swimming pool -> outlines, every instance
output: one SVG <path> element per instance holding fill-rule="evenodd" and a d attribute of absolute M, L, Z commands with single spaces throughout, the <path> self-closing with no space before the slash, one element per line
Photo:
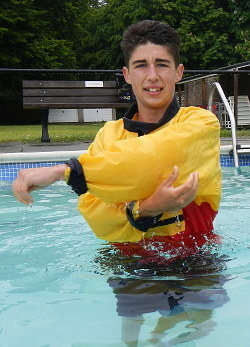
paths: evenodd
<path fill-rule="evenodd" d="M 208 347 L 213 346 L 242 347 L 249 346 L 249 332 L 250 304 L 248 298 L 250 275 L 250 167 L 245 166 L 238 170 L 231 168 L 223 168 L 223 198 L 220 211 L 216 219 L 215 228 L 222 237 L 222 244 L 202 250 L 201 254 L 186 261 L 180 261 L 166 269 L 155 266 L 149 268 L 138 266 L 137 259 L 127 259 L 117 254 L 111 246 L 100 240 L 96 239 L 76 209 L 77 196 L 63 183 L 54 184 L 52 188 L 34 193 L 36 203 L 30 208 L 15 202 L 8 181 L 0 183 L 0 293 L 0 346 L 8 347 L 47 346 L 57 347 L 104 346 L 153 346 L 161 346 Z"/>

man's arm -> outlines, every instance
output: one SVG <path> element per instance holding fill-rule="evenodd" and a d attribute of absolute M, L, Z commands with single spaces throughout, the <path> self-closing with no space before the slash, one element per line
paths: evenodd
<path fill-rule="evenodd" d="M 64 180 L 68 181 L 70 177 L 64 177 L 68 174 L 65 175 L 65 170 L 70 176 L 70 169 L 69 165 L 65 164 L 58 165 L 49 167 L 33 168 L 20 170 L 16 179 L 13 184 L 13 189 L 14 195 L 17 200 L 25 204 L 29 204 L 33 203 L 33 199 L 30 194 L 32 191 L 44 188 L 50 185 L 59 180 Z M 98 153 L 104 149 L 101 141 L 102 127 L 98 132 L 94 141 L 90 146 L 88 150 L 88 154 L 93 156 Z"/>
<path fill-rule="evenodd" d="M 20 170 L 17 178 L 13 184 L 13 191 L 15 196 L 17 200 L 25 204 L 29 204 L 33 203 L 33 199 L 30 193 L 35 190 L 44 188 L 59 180 L 63 180 L 65 171 L 69 167 L 65 163 L 60 165 L 53 166 L 51 167 L 33 168 Z"/>
<path fill-rule="evenodd" d="M 140 202 L 140 211 L 139 213 L 140 217 L 153 217 L 166 212 L 167 211 L 177 211 L 185 207 L 194 200 L 197 193 L 199 177 L 197 172 L 191 173 L 189 177 L 185 183 L 175 188 L 173 185 L 178 176 L 178 167 L 175 166 L 173 171 L 158 187 L 151 196 L 145 199 Z"/>
<path fill-rule="evenodd" d="M 141 240 L 143 232 L 135 225 L 128 220 L 126 210 L 127 204 L 121 203 L 113 204 L 107 203 L 87 192 L 79 198 L 79 210 L 97 237 L 110 242 L 137 242 Z M 162 219 L 168 218 L 172 216 L 175 220 L 177 214 L 194 199 L 198 188 L 198 175 L 196 174 L 192 175 L 187 183 L 180 187 L 173 188 L 173 183 L 178 173 L 178 168 L 175 167 L 173 172 L 168 179 L 164 181 L 150 197 L 140 202 L 140 217 L 152 217 L 165 212 L 169 209 L 170 213 L 165 213 L 162 217 Z M 165 235 L 172 235 L 171 232 L 174 233 L 181 231 L 180 226 L 172 225 L 165 230 Z M 154 229 L 156 233 L 158 228 Z"/>
<path fill-rule="evenodd" d="M 113 203 L 128 202 L 132 200 L 145 200 L 148 196 L 153 196 L 158 187 L 170 174 L 174 166 L 178 165 L 180 172 L 175 182 L 175 186 L 181 186 L 188 181 L 191 173 L 199 170 L 199 204 L 203 201 L 211 201 L 213 209 L 217 209 L 220 196 L 220 172 L 218 163 L 219 147 L 219 128 L 214 116 L 209 113 L 197 118 L 195 111 L 191 121 L 187 120 L 182 123 L 171 126 L 149 135 L 124 141 L 120 141 L 97 153 L 90 153 L 82 155 L 79 159 L 86 181 L 89 192 L 107 203 Z M 61 179 L 66 166 L 55 168 L 43 168 L 42 173 L 36 169 L 31 169 L 27 172 L 22 170 L 14 186 L 14 191 L 18 200 L 28 203 L 31 199 L 28 193 L 35 189 L 52 183 L 56 180 Z M 38 176 L 32 178 L 32 170 L 37 170 Z M 147 210 L 146 202 L 143 207 Z M 182 131 L 182 136 L 177 137 Z M 180 199 L 185 201 L 185 197 Z"/>
<path fill-rule="evenodd" d="M 191 174 L 188 179 L 183 185 L 174 188 L 173 184 L 178 176 L 178 168 L 174 167 L 172 174 L 165 180 L 163 181 L 151 196 L 141 202 L 140 207 L 140 217 L 154 216 L 167 211 L 179 209 L 188 205 L 195 197 L 198 187 L 198 174 L 196 173 Z M 65 164 L 50 167 L 34 168 L 20 170 L 17 178 L 13 184 L 13 188 L 14 194 L 17 200 L 25 204 L 33 203 L 32 197 L 30 194 L 32 191 L 44 188 L 59 180 L 63 180 L 65 171 L 69 166 Z"/>

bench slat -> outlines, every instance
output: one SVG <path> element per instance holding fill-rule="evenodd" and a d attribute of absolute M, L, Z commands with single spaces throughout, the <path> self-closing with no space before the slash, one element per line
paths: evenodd
<path fill-rule="evenodd" d="M 43 88 L 39 89 L 24 89 L 23 91 L 23 95 L 24 97 L 41 96 L 72 96 L 93 96 L 93 97 L 102 95 L 105 96 L 117 96 L 118 94 L 118 90 L 116 89 L 98 88 L 94 88 L 72 89 L 57 89 L 59 88 L 51 89 L 46 89 Z"/>
<path fill-rule="evenodd" d="M 42 81 L 34 80 L 23 80 L 23 88 L 71 88 L 75 89 L 82 88 L 95 89 L 95 87 L 85 87 L 85 82 L 87 81 L 46 81 L 40 80 Z M 109 88 L 116 88 L 117 90 L 117 85 L 116 81 L 103 81 L 103 87 L 99 87 L 96 89 Z"/>
<path fill-rule="evenodd" d="M 64 96 L 60 97 L 24 97 L 23 100 L 23 105 L 30 104 L 30 103 L 37 104 L 37 107 L 45 107 L 44 105 L 48 105 L 47 107 L 53 107 L 53 105 L 58 104 L 70 105 L 71 107 L 75 105 L 82 104 L 87 104 L 89 103 L 93 105 L 102 103 L 108 104 L 115 103 L 119 104 L 119 97 L 117 96 L 104 96 L 100 95 L 98 96 L 90 96 L 82 97 L 84 96 L 74 97 L 76 96 L 68 97 Z"/>
<path fill-rule="evenodd" d="M 25 109 L 44 109 L 48 108 L 48 109 L 52 108 L 55 109 L 92 109 L 107 108 L 126 109 L 133 105 L 130 103 L 95 103 L 87 103 L 87 104 L 79 102 L 79 103 L 70 104 L 58 103 L 51 104 L 47 103 L 40 103 L 42 104 L 36 103 L 32 103 L 32 100 L 30 103 L 26 103 L 24 106 Z"/>

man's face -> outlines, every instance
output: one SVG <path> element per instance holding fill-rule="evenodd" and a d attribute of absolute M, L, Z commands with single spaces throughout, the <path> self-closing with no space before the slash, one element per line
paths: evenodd
<path fill-rule="evenodd" d="M 129 67 L 124 67 L 123 72 L 126 82 L 132 85 L 133 91 L 137 100 L 139 111 L 144 109 L 158 109 L 163 112 L 164 112 L 171 102 L 173 98 L 175 89 L 175 83 L 181 80 L 183 72 L 183 66 L 181 63 L 177 68 L 173 58 L 166 47 L 150 43 L 147 44 L 138 46 L 132 54 L 129 63 Z"/>

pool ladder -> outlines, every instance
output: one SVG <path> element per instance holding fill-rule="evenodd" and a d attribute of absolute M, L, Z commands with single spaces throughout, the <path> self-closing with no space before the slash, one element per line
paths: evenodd
<path fill-rule="evenodd" d="M 208 106 L 208 108 L 211 112 L 212 110 L 213 98 L 216 88 L 228 113 L 231 124 L 232 140 L 232 142 L 234 162 L 235 167 L 239 168 L 239 164 L 238 153 L 243 151 L 245 150 L 241 150 L 241 146 L 238 146 L 237 144 L 236 129 L 236 125 L 234 116 L 221 86 L 218 82 L 214 82 L 211 87 L 209 95 Z"/>

